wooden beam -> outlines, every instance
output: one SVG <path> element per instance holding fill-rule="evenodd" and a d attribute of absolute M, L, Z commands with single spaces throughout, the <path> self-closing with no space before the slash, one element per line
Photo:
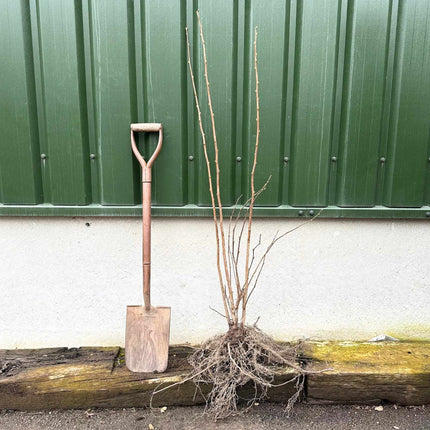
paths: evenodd
<path fill-rule="evenodd" d="M 425 342 L 319 342 L 312 342 L 307 345 L 306 355 L 311 359 L 310 369 L 320 370 L 329 366 L 333 371 L 309 375 L 307 382 L 307 401 L 311 403 L 360 403 L 373 404 L 387 401 L 402 405 L 422 405 L 430 402 L 430 342 Z"/>
<path fill-rule="evenodd" d="M 169 349 L 169 365 L 166 372 L 159 374 L 132 373 L 124 365 L 124 350 L 118 347 L 57 348 L 33 350 L 0 350 L 0 409 L 31 410 L 106 407 L 148 407 L 155 387 L 159 388 L 184 380 L 190 369 L 186 359 L 193 349 L 186 346 L 174 346 Z M 307 401 L 321 403 L 379 403 L 382 399 L 403 405 L 418 405 L 430 402 L 430 343 L 422 342 L 405 343 L 309 342 L 303 354 L 309 368 L 319 370 L 329 367 L 334 370 L 307 376 L 306 387 Z M 203 386 L 198 389 L 189 381 L 153 396 L 153 406 L 188 405 L 204 403 L 204 396 L 211 387 Z M 294 391 L 294 383 L 269 390 L 269 401 L 286 402 Z M 294 372 L 280 368 L 275 383 L 282 383 L 296 376 Z M 245 387 L 239 395 L 248 399 L 252 394 L 252 387 Z"/>

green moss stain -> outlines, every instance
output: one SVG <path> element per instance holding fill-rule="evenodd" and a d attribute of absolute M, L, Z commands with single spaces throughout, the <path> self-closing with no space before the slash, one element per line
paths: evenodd
<path fill-rule="evenodd" d="M 406 342 L 430 342 L 430 326 L 425 324 L 412 324 L 405 326 L 393 327 L 388 331 L 390 334 L 392 336 Z"/>
<path fill-rule="evenodd" d="M 419 342 L 377 342 L 373 343 L 367 342 L 321 342 L 309 343 L 307 349 L 307 355 L 313 362 L 334 363 L 333 370 L 358 371 L 371 372 L 377 369 L 377 373 L 430 373 L 430 342 Z"/>
<path fill-rule="evenodd" d="M 114 367 L 124 366 L 125 364 L 125 349 L 120 347 L 119 352 L 115 360 L 115 363 Z"/>

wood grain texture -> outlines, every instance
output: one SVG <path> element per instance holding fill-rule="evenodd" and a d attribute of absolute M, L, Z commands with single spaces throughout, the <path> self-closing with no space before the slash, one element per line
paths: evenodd
<path fill-rule="evenodd" d="M 134 372 L 165 372 L 168 362 L 169 337 L 170 331 L 170 319 L 171 311 L 170 307 L 153 307 L 148 311 L 142 306 L 128 306 L 127 308 L 125 348 L 126 354 L 125 358 L 128 369 Z"/>
<path fill-rule="evenodd" d="M 170 347 L 168 365 L 165 373 L 132 373 L 125 367 L 124 350 L 118 347 L 106 348 L 56 348 L 36 350 L 0 350 L 0 409 L 32 410 L 106 407 L 148 407 L 154 389 L 173 384 L 184 380 L 190 370 L 187 359 L 193 348 L 186 346 Z M 402 405 L 422 405 L 430 402 L 430 342 L 406 342 L 373 344 L 353 342 L 309 342 L 303 356 L 310 367 L 317 371 L 330 366 L 334 371 L 307 376 L 305 389 L 306 400 L 311 403 L 358 403 L 371 404 L 386 400 Z M 211 386 L 202 386 L 197 390 L 193 383 L 188 381 L 153 397 L 153 406 L 191 405 L 204 403 L 204 396 Z M 291 383 L 269 390 L 269 401 L 285 403 L 294 391 L 294 384 Z M 278 385 L 291 379 L 296 373 L 280 368 L 273 383 Z M 238 394 L 245 399 L 252 395 L 253 386 L 244 386 Z"/>
<path fill-rule="evenodd" d="M 420 405 L 430 402 L 430 342 L 383 342 L 379 343 L 355 342 L 317 342 L 308 344 L 306 355 L 312 359 L 311 369 L 318 370 L 330 367 L 332 371 L 313 375 L 309 375 L 307 383 L 307 401 L 313 403 L 379 403 L 384 400 L 401 405 Z"/>
<path fill-rule="evenodd" d="M 110 408 L 149 407 L 154 388 L 161 388 L 184 380 L 190 370 L 187 359 L 193 348 L 185 346 L 170 347 L 169 354 L 168 367 L 162 375 L 155 373 L 131 373 L 125 365 L 123 348 L 62 348 L 43 350 L 0 351 L 0 409 L 27 410 L 85 408 L 103 407 Z M 188 381 L 152 397 L 152 406 L 194 405 L 205 403 L 204 397 L 211 388 L 207 385 L 201 385 L 198 390 L 193 382 Z M 294 392 L 294 384 L 286 384 L 269 391 L 270 401 L 286 402 Z M 295 373 L 281 368 L 274 382 L 279 385 L 293 378 Z M 238 392 L 241 398 L 246 399 L 253 395 L 254 386 L 247 385 Z"/>
<path fill-rule="evenodd" d="M 158 123 L 135 123 L 130 125 L 131 130 L 135 131 L 136 132 L 157 132 L 162 128 L 162 124 Z"/>
<path fill-rule="evenodd" d="M 64 408 L 79 408 L 96 403 L 99 399 L 110 395 L 106 389 L 107 377 L 111 374 L 115 360 L 120 350 L 119 347 L 105 348 L 64 348 L 33 350 L 0 351 L 0 409 L 30 410 Z"/>

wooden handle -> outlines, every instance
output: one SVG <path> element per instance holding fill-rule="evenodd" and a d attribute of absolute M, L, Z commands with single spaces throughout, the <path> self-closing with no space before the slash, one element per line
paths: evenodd
<path fill-rule="evenodd" d="M 151 267 L 151 182 L 142 182 L 142 193 L 143 197 L 142 206 L 143 232 L 143 250 L 142 254 L 143 272 L 143 291 L 145 310 L 151 310 L 150 289 Z"/>
<path fill-rule="evenodd" d="M 162 124 L 160 123 L 134 123 L 136 124 L 131 124 L 131 130 L 137 132 L 157 132 L 161 130 L 162 128 Z"/>
<path fill-rule="evenodd" d="M 163 131 L 162 124 L 158 123 L 141 123 L 139 124 L 131 124 L 131 144 L 133 152 L 138 160 L 142 167 L 142 181 L 151 181 L 151 168 L 160 151 L 162 146 L 163 136 Z M 159 132 L 159 138 L 157 146 L 154 152 L 148 162 L 144 160 L 137 147 L 134 136 L 134 132 L 141 132 L 139 131 L 152 132 Z"/>
<path fill-rule="evenodd" d="M 143 291 L 145 310 L 151 311 L 150 288 L 151 266 L 151 168 L 161 149 L 163 138 L 163 133 L 162 124 L 158 123 L 139 123 L 130 125 L 131 132 L 131 142 L 132 150 L 142 167 L 142 208 L 143 230 L 143 250 L 142 254 L 143 270 Z M 134 136 L 134 132 L 158 132 L 159 136 L 157 147 L 148 162 L 144 160 L 137 147 Z"/>

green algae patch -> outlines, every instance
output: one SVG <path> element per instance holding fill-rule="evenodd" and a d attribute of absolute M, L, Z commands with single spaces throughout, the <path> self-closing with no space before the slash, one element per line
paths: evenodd
<path fill-rule="evenodd" d="M 321 363 L 328 364 L 335 370 L 358 370 L 368 372 L 374 372 L 376 369 L 378 372 L 401 373 L 425 373 L 430 372 L 430 342 L 309 342 L 305 348 L 305 354 L 314 364 Z"/>
<path fill-rule="evenodd" d="M 305 353 L 310 363 L 308 368 L 318 371 L 328 367 L 332 370 L 322 373 L 309 375 L 307 389 L 308 396 L 307 400 L 311 403 L 357 403 L 372 404 L 387 401 L 403 405 L 418 405 L 430 402 L 430 342 L 418 342 L 308 342 Z"/>
<path fill-rule="evenodd" d="M 412 324 L 387 327 L 386 332 L 392 336 L 404 342 L 412 343 L 419 342 L 430 342 L 430 324 L 416 324 Z"/>
<path fill-rule="evenodd" d="M 125 364 L 125 349 L 123 348 L 119 348 L 119 351 L 114 364 L 115 367 L 124 366 Z"/>

